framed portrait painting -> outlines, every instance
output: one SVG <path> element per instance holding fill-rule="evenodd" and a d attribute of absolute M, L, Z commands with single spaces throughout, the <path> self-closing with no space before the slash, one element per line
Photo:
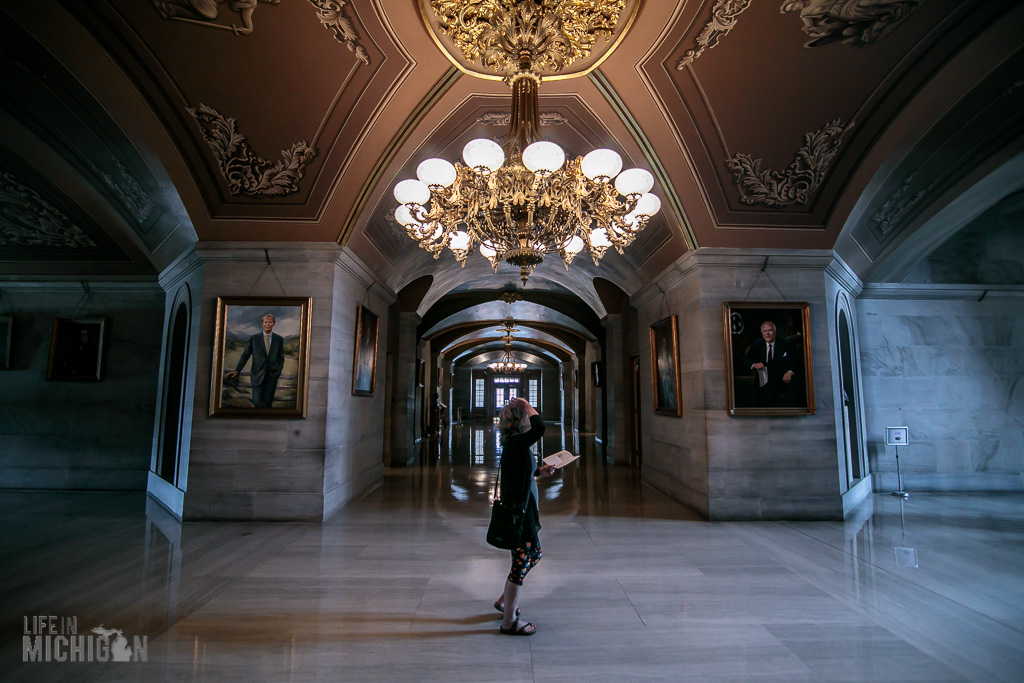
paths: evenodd
<path fill-rule="evenodd" d="M 0 371 L 9 370 L 10 366 L 11 344 L 13 320 L 12 316 L 0 316 Z"/>
<path fill-rule="evenodd" d="M 305 417 L 308 376 L 308 358 L 311 298 L 301 297 L 217 297 L 210 415 L 233 417 Z"/>
<path fill-rule="evenodd" d="M 813 388 L 812 359 L 809 329 L 809 304 L 805 302 L 724 302 L 723 307 L 727 387 L 727 410 L 730 415 L 806 415 L 815 413 Z"/>
<path fill-rule="evenodd" d="M 101 381 L 103 372 L 103 358 L 106 328 L 105 318 L 99 317 L 81 318 L 53 318 L 52 330 L 46 379 L 57 381 Z"/>
<path fill-rule="evenodd" d="M 650 343 L 652 363 L 653 397 L 654 409 L 656 413 L 681 417 L 682 411 L 680 388 L 680 381 L 677 316 L 673 315 L 655 323 L 650 328 Z"/>
<path fill-rule="evenodd" d="M 358 305 L 356 313 L 355 347 L 354 351 L 352 394 L 372 396 L 375 390 L 375 376 L 379 319 L 374 313 L 364 306 Z"/>

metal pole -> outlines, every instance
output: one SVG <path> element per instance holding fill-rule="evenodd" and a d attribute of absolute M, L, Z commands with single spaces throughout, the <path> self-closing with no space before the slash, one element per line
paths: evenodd
<path fill-rule="evenodd" d="M 909 498 L 909 494 L 903 490 L 900 468 L 899 464 L 898 451 L 898 446 L 896 446 L 896 458 L 898 482 L 898 490 L 891 492 L 891 495 L 905 499 Z"/>

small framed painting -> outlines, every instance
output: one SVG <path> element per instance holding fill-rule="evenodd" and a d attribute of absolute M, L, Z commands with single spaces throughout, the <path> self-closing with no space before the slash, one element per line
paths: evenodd
<path fill-rule="evenodd" d="M 363 305 L 358 305 L 356 313 L 355 348 L 354 349 L 352 395 L 373 396 L 375 389 L 375 378 L 379 317 Z"/>
<path fill-rule="evenodd" d="M 52 329 L 46 379 L 56 381 L 98 381 L 102 379 L 106 321 L 101 316 L 88 318 L 54 318 Z"/>
<path fill-rule="evenodd" d="M 723 306 L 727 385 L 727 408 L 730 415 L 808 415 L 815 413 L 809 326 L 809 304 L 805 302 L 725 302 Z"/>
<path fill-rule="evenodd" d="M 672 315 L 650 326 L 650 342 L 652 362 L 653 397 L 654 409 L 656 413 L 680 417 L 682 416 L 682 409 L 680 391 L 680 380 L 677 315 Z"/>

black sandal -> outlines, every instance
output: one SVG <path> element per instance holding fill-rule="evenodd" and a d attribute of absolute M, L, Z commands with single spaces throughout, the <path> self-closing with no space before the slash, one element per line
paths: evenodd
<path fill-rule="evenodd" d="M 519 618 L 517 617 L 511 628 L 507 630 L 500 626 L 499 631 L 501 634 L 518 636 L 530 636 L 536 633 L 537 627 L 533 623 L 528 622 L 521 626 L 519 624 Z M 533 631 L 527 631 L 528 627 L 533 627 Z"/>

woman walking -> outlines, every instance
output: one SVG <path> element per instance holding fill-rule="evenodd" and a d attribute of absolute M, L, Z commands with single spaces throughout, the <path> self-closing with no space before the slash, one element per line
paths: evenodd
<path fill-rule="evenodd" d="M 502 634 L 528 636 L 536 632 L 537 627 L 530 622 L 520 623 L 518 601 L 525 576 L 540 560 L 542 556 L 537 532 L 541 527 L 539 520 L 538 492 L 534 476 L 550 476 L 556 468 L 546 465 L 538 466 L 529 448 L 543 436 L 545 427 L 542 417 L 525 399 L 512 399 L 501 411 L 498 426 L 502 441 L 502 454 L 500 466 L 501 485 L 500 498 L 512 504 L 526 500 L 526 517 L 522 544 L 511 551 L 512 565 L 501 596 L 493 605 L 504 614 L 500 630 Z"/>

